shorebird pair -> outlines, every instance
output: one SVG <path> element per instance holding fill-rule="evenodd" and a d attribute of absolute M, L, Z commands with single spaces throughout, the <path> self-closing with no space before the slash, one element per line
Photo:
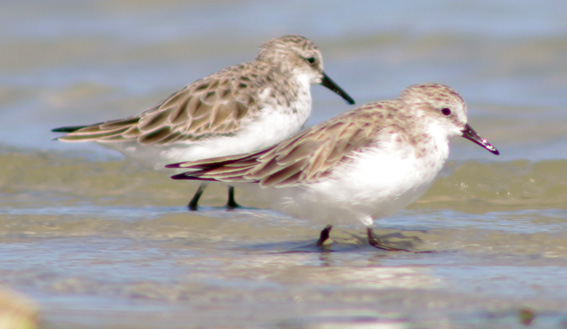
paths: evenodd
<path fill-rule="evenodd" d="M 256 194 L 268 198 L 274 208 L 298 217 L 311 219 L 329 225 L 322 231 L 318 244 L 324 244 L 333 224 L 362 223 L 366 228 L 370 245 L 386 250 L 401 250 L 382 243 L 372 232 L 373 221 L 392 214 L 414 201 L 428 189 L 443 166 L 449 154 L 449 138 L 461 135 L 495 154 L 499 152 L 468 125 L 466 104 L 456 91 L 445 85 L 432 83 L 414 85 L 405 89 L 397 99 L 367 104 L 298 133 L 310 115 L 311 109 L 310 84 L 322 84 L 343 97 L 351 105 L 355 101 L 324 73 L 321 53 L 311 41 L 301 36 L 291 35 L 266 41 L 260 49 L 254 61 L 230 67 L 192 83 L 155 107 L 136 116 L 86 126 L 57 128 L 52 131 L 68 133 L 58 139 L 70 142 L 92 141 L 115 149 L 136 160 L 151 164 L 157 168 L 174 168 L 183 171 L 172 178 L 204 181 L 188 205 L 194 211 L 207 181 L 220 181 L 229 184 L 228 208 L 236 206 L 233 186 L 262 190 Z"/>

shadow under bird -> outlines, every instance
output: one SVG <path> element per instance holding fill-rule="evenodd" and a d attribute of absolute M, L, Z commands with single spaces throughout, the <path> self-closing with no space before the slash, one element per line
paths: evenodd
<path fill-rule="evenodd" d="M 310 219 L 323 224 L 329 224 L 322 231 L 317 245 L 323 245 L 334 224 L 362 224 L 366 227 L 369 244 L 377 248 L 392 251 L 408 251 L 383 243 L 372 231 L 374 221 L 393 214 L 413 202 L 429 188 L 442 168 L 449 154 L 449 138 L 456 136 L 464 137 L 498 156 L 498 150 L 477 134 L 467 122 L 467 111 L 465 103 L 459 94 L 448 86 L 436 83 L 412 85 L 405 89 L 397 99 L 370 103 L 307 129 L 292 137 L 257 152 L 172 164 L 166 167 L 187 170 L 171 178 L 223 182 L 228 184 L 250 188 L 270 201 L 273 208 L 300 218 Z"/>
<path fill-rule="evenodd" d="M 287 35 L 266 41 L 260 48 L 254 61 L 229 67 L 192 83 L 149 110 L 130 117 L 88 125 L 56 128 L 51 131 L 67 134 L 56 139 L 66 142 L 94 142 L 119 151 L 128 157 L 157 169 L 163 169 L 166 164 L 178 161 L 195 160 L 255 151 L 281 141 L 299 131 L 310 116 L 312 102 L 310 90 L 310 84 L 321 84 L 342 97 L 350 104 L 354 104 L 354 100 L 324 73 L 322 53 L 310 39 L 296 35 Z M 197 210 L 199 199 L 207 184 L 202 183 L 188 205 L 190 210 Z M 227 208 L 233 208 L 238 206 L 234 199 L 234 189 L 230 185 Z"/>

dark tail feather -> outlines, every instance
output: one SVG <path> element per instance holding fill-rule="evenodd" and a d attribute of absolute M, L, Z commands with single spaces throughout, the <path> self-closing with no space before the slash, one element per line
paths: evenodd
<path fill-rule="evenodd" d="M 55 128 L 51 130 L 52 132 L 65 133 L 69 133 L 74 132 L 87 126 L 84 125 L 82 126 L 71 126 Z"/>
<path fill-rule="evenodd" d="M 190 174 L 186 173 L 182 173 L 170 177 L 175 180 L 192 180 L 211 181 L 215 181 L 215 179 L 211 178 L 203 178 L 196 176 L 190 176 Z"/>

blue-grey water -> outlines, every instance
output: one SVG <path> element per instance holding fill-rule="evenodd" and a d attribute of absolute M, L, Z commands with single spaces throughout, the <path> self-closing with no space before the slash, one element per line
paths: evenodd
<path fill-rule="evenodd" d="M 23 294 L 38 305 L 41 328 L 520 328 L 567 328 L 567 3 L 563 1 L 414 1 L 392 2 L 358 1 L 135 1 L 81 0 L 23 1 L 3 0 L 0 7 L 0 285 Z M 468 103 L 470 124 L 502 152 L 498 157 L 465 140 L 454 140 L 449 163 L 432 189 L 408 209 L 376 223 L 377 234 L 396 240 L 405 239 L 416 250 L 435 251 L 430 253 L 386 253 L 365 245 L 360 227 L 335 228 L 331 252 L 322 252 L 313 246 L 322 227 L 269 210 L 252 196 L 238 191 L 237 201 L 253 208 L 227 212 L 222 207 L 226 191 L 223 186 L 212 186 L 203 197 L 203 211 L 188 213 L 184 206 L 197 185 L 168 179 L 168 174 L 150 171 L 99 145 L 56 143 L 51 128 L 120 118 L 143 111 L 190 82 L 226 66 L 253 59 L 258 46 L 267 39 L 289 33 L 303 34 L 316 42 L 323 52 L 326 72 L 360 104 L 395 97 L 409 84 L 432 81 L 449 84 L 460 92 Z M 324 87 L 314 86 L 312 125 L 351 108 Z M 526 312 L 536 317 L 530 322 L 520 316 Z"/>

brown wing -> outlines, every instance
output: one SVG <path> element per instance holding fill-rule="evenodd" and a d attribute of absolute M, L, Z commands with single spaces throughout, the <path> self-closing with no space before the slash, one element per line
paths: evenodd
<path fill-rule="evenodd" d="M 242 64 L 227 69 L 191 84 L 174 94 L 157 106 L 138 115 L 124 119 L 105 122 L 83 127 L 66 127 L 54 129 L 54 131 L 64 132 L 73 131 L 58 139 L 64 141 L 81 141 L 112 142 L 135 141 L 144 144 L 166 145 L 181 141 L 201 139 L 213 134 L 232 134 L 239 129 L 241 119 L 253 108 L 257 106 L 257 93 L 253 89 L 260 86 L 251 84 L 252 79 L 241 73 L 248 71 L 251 64 Z M 255 66 L 251 72 L 258 83 L 262 83 L 257 75 L 262 73 L 262 67 Z"/>
<path fill-rule="evenodd" d="M 332 168 L 341 162 L 348 161 L 350 153 L 369 145 L 374 140 L 377 131 L 383 128 L 380 123 L 383 114 L 375 110 L 383 108 L 379 103 L 372 106 L 367 106 L 347 112 L 328 121 L 315 126 L 297 135 L 271 147 L 249 155 L 237 155 L 169 165 L 169 168 L 189 169 L 190 171 L 171 177 L 177 179 L 217 180 L 227 182 L 256 182 L 265 187 L 283 187 L 297 185 L 303 182 L 315 182 L 330 175 Z"/>

